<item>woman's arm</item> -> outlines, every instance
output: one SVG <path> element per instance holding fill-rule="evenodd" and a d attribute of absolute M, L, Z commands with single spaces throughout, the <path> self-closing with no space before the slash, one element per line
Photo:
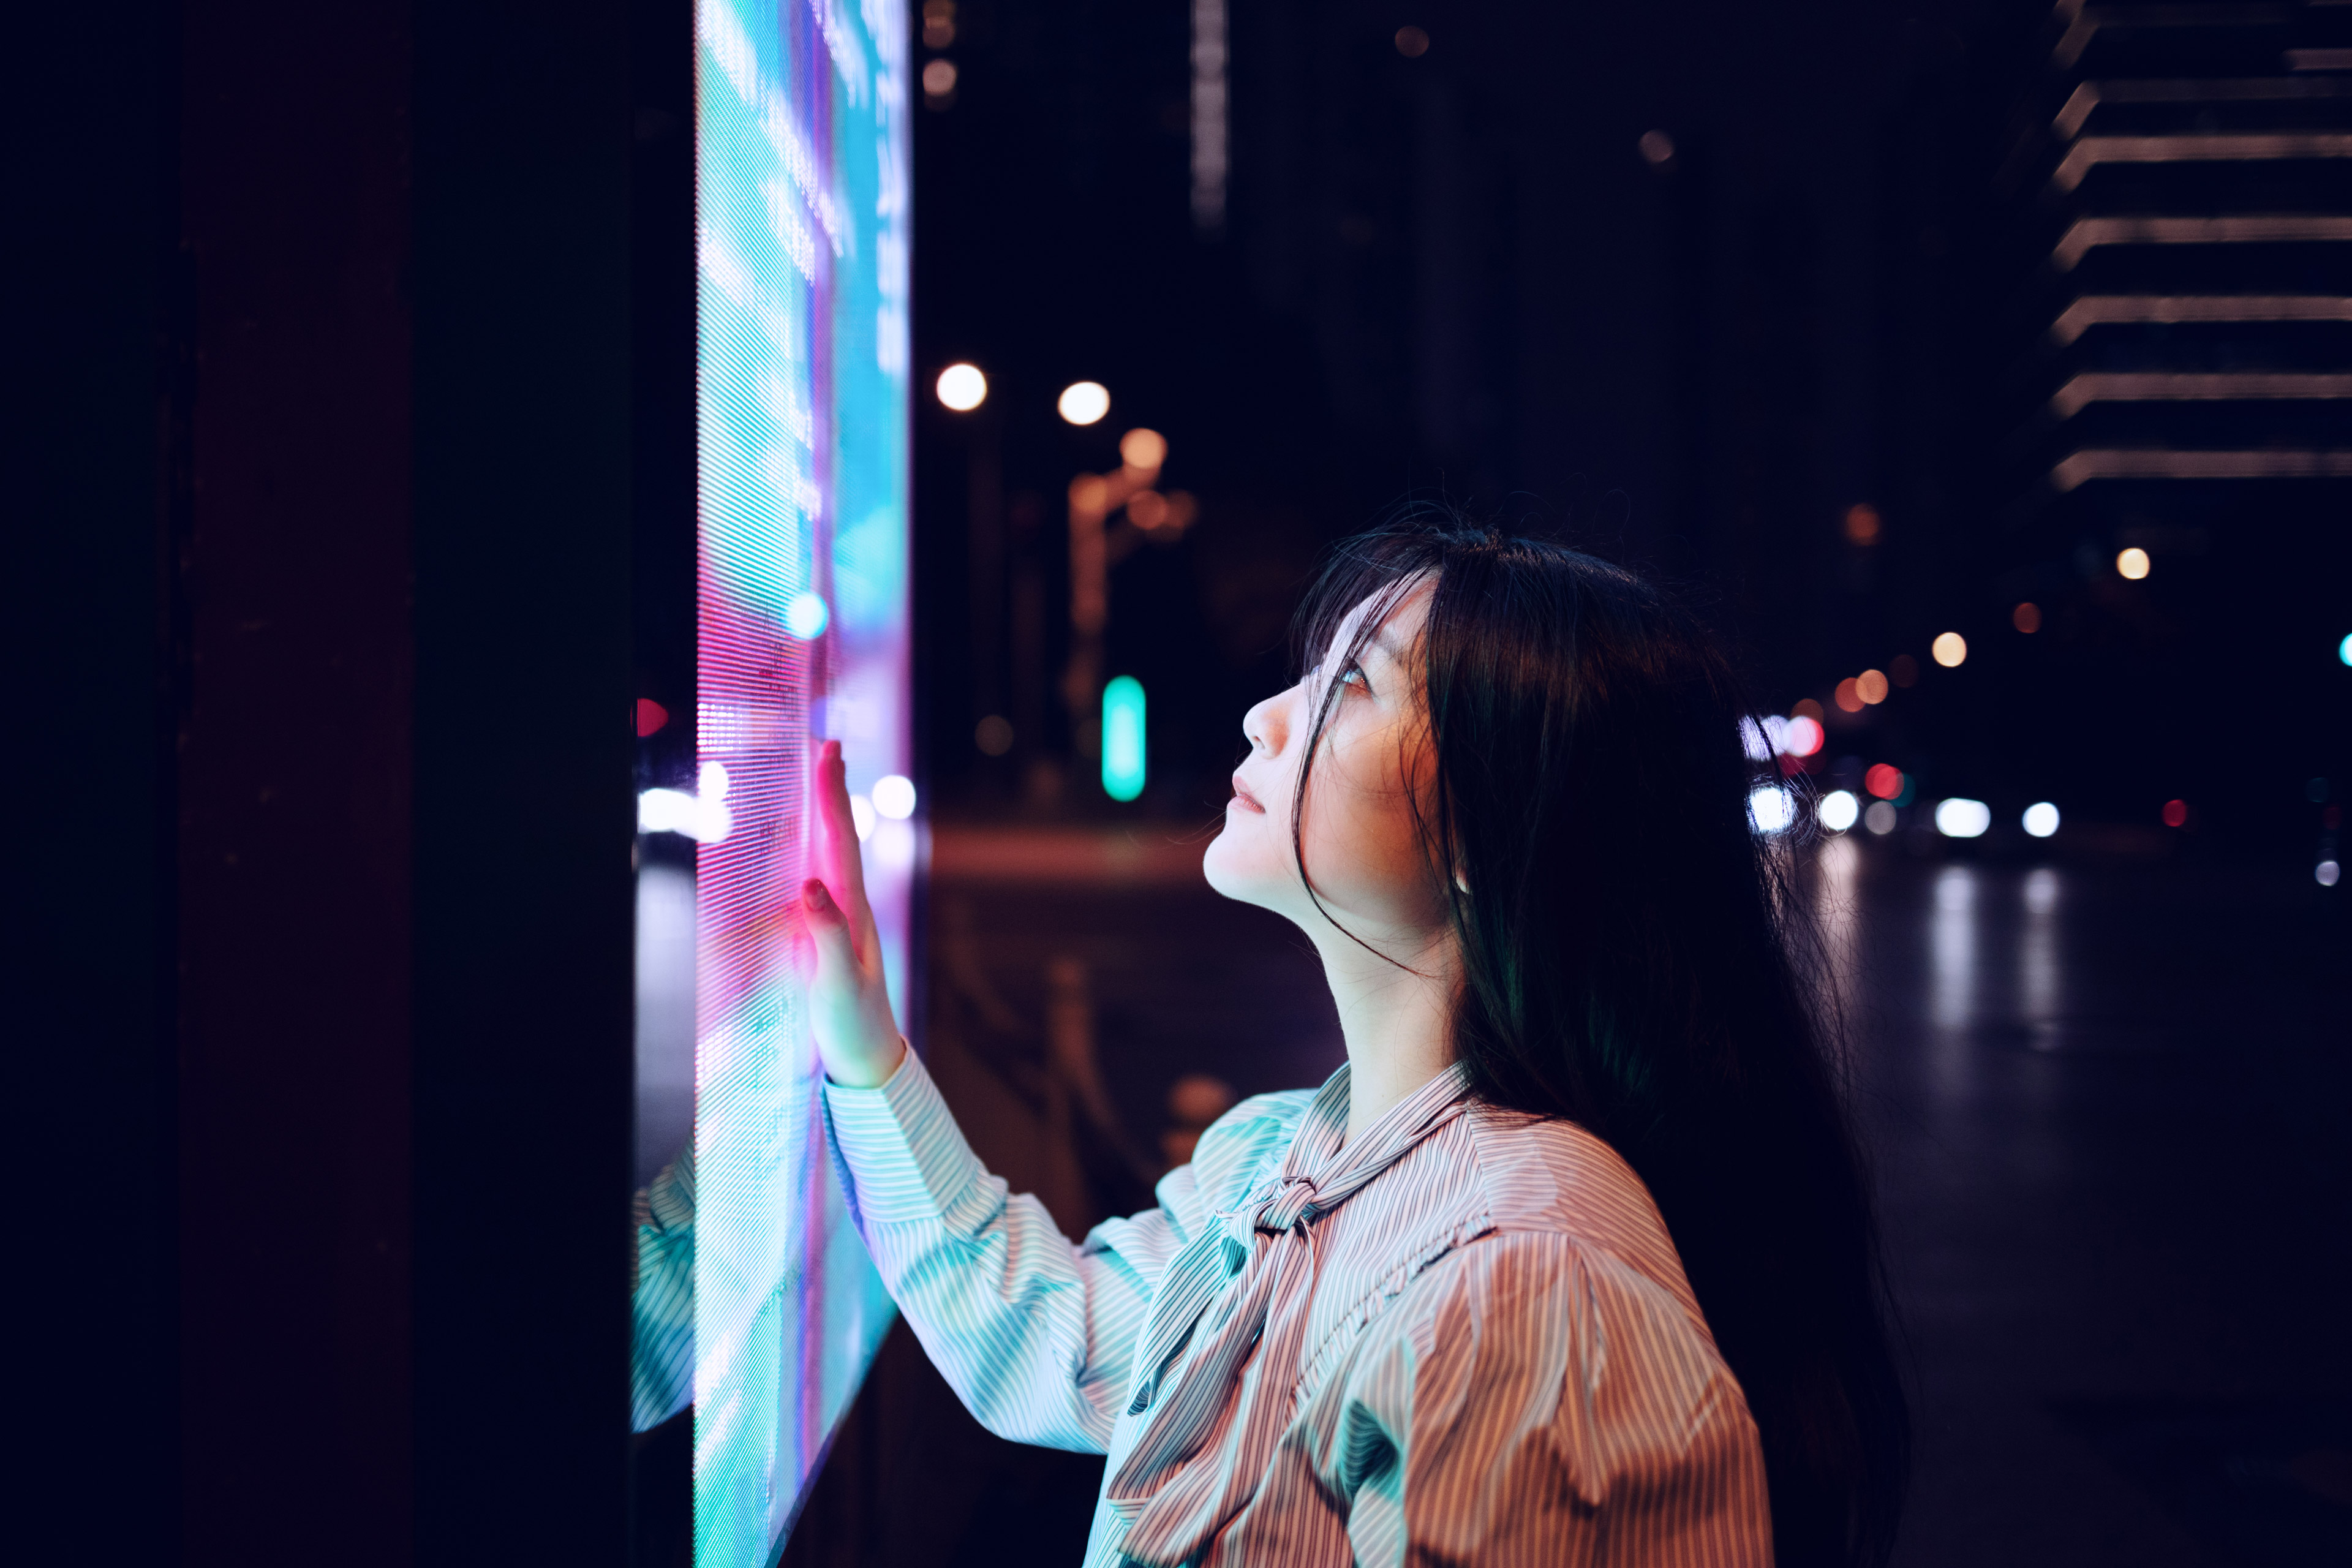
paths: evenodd
<path fill-rule="evenodd" d="M 919 1059 L 906 1048 L 894 1023 L 837 742 L 825 742 L 817 759 L 815 874 L 803 888 L 803 910 L 817 957 L 810 991 L 813 1030 L 825 1070 L 828 1121 L 851 1181 L 853 1211 L 877 1268 L 935 1363 L 982 1425 L 1013 1439 L 1083 1451 L 1106 1449 L 1153 1285 L 1182 1240 L 1165 1205 L 1191 1190 L 1189 1173 L 1162 1184 L 1163 1208 L 1097 1227 L 1083 1247 L 1073 1247 L 1035 1198 L 1014 1195 L 974 1157 Z"/>
<path fill-rule="evenodd" d="M 919 1058 L 909 1052 L 887 1084 L 867 1090 L 828 1085 L 825 1101 L 835 1142 L 852 1177 L 853 1213 L 885 1283 L 942 1373 L 982 1425 L 1008 1438 L 1084 1452 L 1104 1452 L 1130 1377 L 1134 1352 L 1157 1279 L 1187 1237 L 1174 1211 L 1192 1209 L 1189 1166 L 1161 1184 L 1162 1206 L 1097 1226 L 1082 1246 L 1073 1246 L 1036 1198 L 1011 1191 L 973 1155 Z"/>
<path fill-rule="evenodd" d="M 1558 1234 L 1517 1234 L 1475 1242 L 1437 1264 L 1414 1287 L 1396 1323 L 1349 1373 L 1327 1473 L 1351 1502 L 1348 1528 L 1358 1563 L 1375 1568 L 1463 1562 L 1768 1568 L 1772 1560 L 1769 1510 L 1759 1442 L 1735 1380 L 1678 1301 L 1620 1261 Z"/>

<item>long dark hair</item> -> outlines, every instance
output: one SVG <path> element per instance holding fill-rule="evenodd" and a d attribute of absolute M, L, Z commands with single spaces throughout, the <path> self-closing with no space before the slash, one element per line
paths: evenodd
<path fill-rule="evenodd" d="M 1703 1311 L 1756 1419 L 1767 1465 L 1778 1560 L 1785 1565 L 1883 1563 L 1891 1550 L 1909 1463 L 1907 1405 L 1893 1356 L 1870 1188 L 1845 1107 L 1843 1059 L 1784 856 L 1759 840 L 1747 798 L 1759 779 L 1741 736 L 1747 708 L 1728 661 L 1695 616 L 1633 573 L 1558 544 L 1421 511 L 1338 547 L 1298 618 L 1305 662 L 1321 658 L 1350 608 L 1433 583 L 1423 649 L 1435 784 L 1417 811 L 1433 883 L 1449 900 L 1465 973 L 1453 1019 L 1454 1047 L 1486 1101 L 1571 1120 L 1608 1142 L 1643 1178 L 1664 1217 Z M 1314 719 L 1292 820 L 1298 849 L 1308 773 L 1338 687 L 1332 682 Z M 1384 616 L 1362 619 L 1350 660 Z"/>

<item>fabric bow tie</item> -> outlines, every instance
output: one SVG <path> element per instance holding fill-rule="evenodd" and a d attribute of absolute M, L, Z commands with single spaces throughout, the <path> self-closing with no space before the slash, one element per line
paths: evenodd
<path fill-rule="evenodd" d="M 1131 1414 L 1154 1413 L 1106 1492 L 1112 1502 L 1143 1505 L 1120 1548 L 1129 1562 L 1169 1568 L 1190 1562 L 1252 1496 L 1288 1417 L 1317 1264 L 1315 1225 L 1462 1109 L 1467 1074 L 1457 1063 L 1393 1109 L 1353 1144 L 1344 1144 L 1351 1070 L 1342 1066 L 1311 1103 L 1277 1175 L 1208 1228 L 1173 1259 L 1143 1335 Z M 1163 1394 L 1161 1381 L 1222 1291 L 1223 1305 L 1198 1352 Z"/>

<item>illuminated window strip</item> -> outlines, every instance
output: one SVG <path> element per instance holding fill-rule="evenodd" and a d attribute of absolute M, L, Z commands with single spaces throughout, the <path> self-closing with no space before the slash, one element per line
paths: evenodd
<path fill-rule="evenodd" d="M 2100 163 L 2234 163 L 2352 158 L 2352 133 L 2331 132 L 2239 132 L 2147 136 L 2094 136 L 2075 142 L 2052 175 L 2053 188 L 2064 193 L 2076 189 L 2093 168 Z"/>
<path fill-rule="evenodd" d="M 2053 50 L 2053 62 L 2061 69 L 2073 68 L 2096 33 L 2106 26 L 2127 29 L 2204 27 L 2238 29 L 2268 26 L 2284 26 L 2291 19 L 2287 7 L 2275 5 L 2171 5 L 2121 6 L 2090 6 L 2082 0 L 2059 0 L 2055 12 L 2070 25 Z"/>
<path fill-rule="evenodd" d="M 2108 324 L 2220 322 L 2352 321 L 2352 298 L 2326 296 L 2087 296 L 2075 300 L 2049 329 L 2050 338 L 2059 346 L 2070 345 L 2092 326 Z"/>
<path fill-rule="evenodd" d="M 2134 79 L 2079 83 L 2053 121 L 2053 131 L 2061 140 L 2073 140 L 2094 110 L 2101 104 L 2195 103 L 2303 100 L 2352 96 L 2352 82 L 2315 77 L 2199 79 Z M 2352 68 L 2352 50 L 2288 52 L 2341 54 L 2347 58 L 2347 65 L 2336 68 Z"/>
<path fill-rule="evenodd" d="M 2091 249 L 2105 245 L 2341 242 L 2352 241 L 2352 216 L 2316 215 L 2270 215 L 2221 217 L 2098 217 L 2079 219 L 2066 230 L 2053 252 L 2053 264 L 2061 271 L 2072 270 Z"/>
<path fill-rule="evenodd" d="M 2352 374 L 2315 373 L 2085 373 L 2071 378 L 2052 397 L 2050 406 L 2056 417 L 2066 419 L 2094 402 L 2191 401 L 2299 401 L 2352 399 Z"/>
<path fill-rule="evenodd" d="M 1228 76 L 1227 16 L 1224 0 L 1192 0 L 1191 120 L 1192 140 L 1192 208 L 1196 226 L 1213 231 L 1222 227 L 1225 216 L 1228 167 Z"/>
<path fill-rule="evenodd" d="M 2051 470 L 2050 482 L 2063 493 L 2096 479 L 2197 479 L 2352 478 L 2352 450 L 2189 450 L 2158 448 L 2084 449 L 2070 455 Z"/>

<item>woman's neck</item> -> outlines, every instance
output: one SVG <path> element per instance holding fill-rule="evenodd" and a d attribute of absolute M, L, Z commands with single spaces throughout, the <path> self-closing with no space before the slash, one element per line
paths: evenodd
<path fill-rule="evenodd" d="M 1390 942 L 1380 944 L 1400 963 L 1391 963 L 1335 929 L 1327 929 L 1315 939 L 1337 1006 L 1351 1068 L 1350 1097 L 1347 1138 L 1351 1142 L 1385 1114 L 1452 1064 L 1451 1017 L 1460 971 L 1458 946 L 1448 931 L 1419 943 Z"/>

